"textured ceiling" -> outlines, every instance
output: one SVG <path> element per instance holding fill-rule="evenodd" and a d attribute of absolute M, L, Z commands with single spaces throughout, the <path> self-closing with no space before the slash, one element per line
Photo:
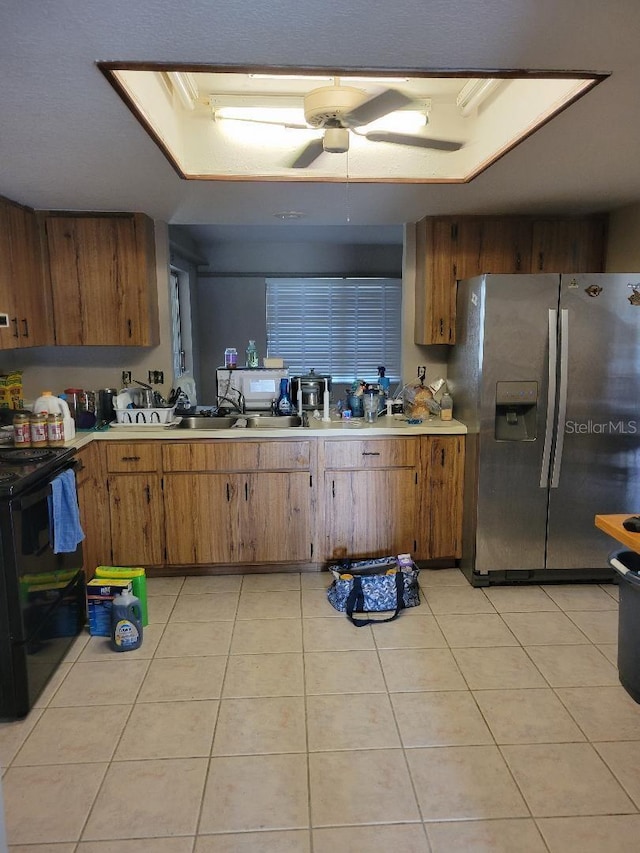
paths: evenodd
<path fill-rule="evenodd" d="M 428 214 L 468 212 L 582 212 L 607 210 L 640 200 L 640 170 L 637 166 L 640 134 L 638 34 L 640 30 L 640 4 L 635 0 L 613 0 L 609 4 L 572 0 L 486 0 L 473 4 L 465 0 L 396 0 L 386 5 L 365 0 L 272 0 L 268 5 L 232 0 L 136 0 L 82 0 L 57 0 L 44 4 L 5 0 L 0 9 L 0 194 L 35 207 L 92 210 L 139 210 L 171 223 L 217 226 L 269 225 L 286 233 L 291 224 L 274 220 L 274 214 L 288 209 L 305 212 L 303 226 L 345 227 L 397 225 Z M 361 184 L 200 182 L 181 180 L 96 67 L 96 60 L 113 61 L 397 69 L 490 69 L 585 70 L 612 74 L 609 78 L 468 185 Z"/>

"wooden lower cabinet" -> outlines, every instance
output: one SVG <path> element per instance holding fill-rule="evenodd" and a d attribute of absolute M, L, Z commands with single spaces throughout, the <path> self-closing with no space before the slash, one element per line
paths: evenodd
<path fill-rule="evenodd" d="M 112 560 L 115 566 L 160 565 L 164 563 L 164 517 L 160 475 L 144 473 L 142 474 L 113 474 L 109 476 L 108 481 Z"/>
<path fill-rule="evenodd" d="M 465 436 L 431 435 L 410 437 L 284 440 L 104 441 L 96 440 L 79 452 L 78 495 L 84 532 L 85 571 L 91 577 L 97 565 L 162 566 L 166 568 L 263 565 L 324 564 L 347 557 L 381 556 L 408 552 L 417 560 L 455 559 L 461 557 L 462 499 Z"/>
<path fill-rule="evenodd" d="M 178 474 L 165 475 L 164 489 L 167 541 L 167 563 L 172 564 L 244 563 L 296 562 L 311 560 L 311 491 L 309 474 L 304 472 L 278 472 L 230 473 Z"/>
<path fill-rule="evenodd" d="M 418 495 L 416 472 L 411 469 L 376 469 L 356 471 L 330 471 L 325 473 L 325 538 L 324 559 L 337 560 L 347 557 L 383 556 L 401 553 L 414 553 L 417 547 L 415 542 Z"/>
<path fill-rule="evenodd" d="M 421 439 L 422 478 L 423 476 L 419 517 L 419 525 L 422 535 L 420 540 L 425 546 L 417 554 L 419 559 L 461 558 L 463 481 L 464 475 L 464 436 L 426 436 Z"/>
<path fill-rule="evenodd" d="M 324 523 L 321 560 L 327 561 L 338 560 L 347 557 L 383 556 L 394 553 L 416 553 L 418 549 L 418 531 L 420 448 L 419 438 L 400 438 L 394 439 L 328 439 L 324 441 L 320 457 L 324 468 Z"/>

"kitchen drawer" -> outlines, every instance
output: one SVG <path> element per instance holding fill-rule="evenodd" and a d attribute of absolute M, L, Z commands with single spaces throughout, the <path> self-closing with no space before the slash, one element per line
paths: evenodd
<path fill-rule="evenodd" d="M 162 449 L 163 471 L 168 472 L 190 471 L 195 472 L 253 471 L 266 470 L 305 470 L 309 468 L 310 460 L 310 441 L 290 441 L 268 440 L 264 442 L 225 440 L 208 442 L 196 441 L 185 443 L 174 441 L 165 443 Z"/>
<path fill-rule="evenodd" d="M 139 443 L 128 443 L 117 441 L 106 445 L 107 468 L 108 472 L 117 473 L 154 472 L 160 469 L 160 448 L 157 444 L 149 442 Z"/>
<path fill-rule="evenodd" d="M 413 467 L 417 465 L 419 457 L 419 449 L 418 438 L 395 438 L 394 439 L 338 440 L 325 440 L 324 445 L 325 469 L 351 469 Z"/>

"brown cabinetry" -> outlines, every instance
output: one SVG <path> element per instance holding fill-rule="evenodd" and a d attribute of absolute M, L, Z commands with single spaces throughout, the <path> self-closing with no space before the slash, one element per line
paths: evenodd
<path fill-rule="evenodd" d="M 455 313 L 456 281 L 485 273 L 575 272 L 598 272 L 604 270 L 607 219 L 603 216 L 537 219 L 533 217 L 427 217 L 416 223 L 416 279 L 414 339 L 417 344 L 455 344 Z"/>
<path fill-rule="evenodd" d="M 329 439 L 322 442 L 321 463 L 324 468 L 324 525 L 321 560 L 328 561 L 350 557 L 383 556 L 393 553 L 410 553 L 417 555 L 419 548 L 416 540 L 419 499 L 419 438 L 398 438 L 394 439 L 349 440 Z"/>
<path fill-rule="evenodd" d="M 159 344 L 159 334 L 153 222 L 142 214 L 81 214 L 77 215 L 46 213 L 42 215 L 46 247 L 46 257 L 52 295 L 56 345 L 94 345 L 149 346 Z"/>
<path fill-rule="evenodd" d="M 137 566 L 159 565 L 164 563 L 164 517 L 160 468 L 160 449 L 157 444 L 149 442 L 128 443 L 114 442 L 106 447 L 108 477 L 107 482 L 108 491 L 112 565 Z"/>
<path fill-rule="evenodd" d="M 311 560 L 313 552 L 311 517 L 312 497 L 311 446 L 309 441 L 252 442 L 216 441 L 192 443 L 166 442 L 163 447 L 164 489 L 167 561 L 171 564 L 252 563 L 291 563 Z"/>
<path fill-rule="evenodd" d="M 464 436 L 426 436 L 421 439 L 422 479 L 419 526 L 424 547 L 418 558 L 426 559 L 461 558 L 463 480 L 464 476 Z"/>
<path fill-rule="evenodd" d="M 12 349 L 53 344 L 53 329 L 49 294 L 45 287 L 38 222 L 33 211 L 0 198 L 0 312 L 8 315 L 9 326 L 0 326 L 0 349 Z"/>
<path fill-rule="evenodd" d="M 104 445 L 99 442 L 93 442 L 79 450 L 76 456 L 77 463 L 76 478 L 81 524 L 86 537 L 82 543 L 83 555 L 83 566 L 87 580 L 92 578 L 97 566 L 111 564 L 111 534 L 106 476 L 104 461 Z"/>

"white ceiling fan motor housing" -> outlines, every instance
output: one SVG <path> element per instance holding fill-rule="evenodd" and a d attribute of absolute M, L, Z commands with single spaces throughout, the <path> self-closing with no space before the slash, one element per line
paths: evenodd
<path fill-rule="evenodd" d="M 305 119 L 310 126 L 321 128 L 332 122 L 341 122 L 343 116 L 347 116 L 354 108 L 364 102 L 367 98 L 366 93 L 356 88 L 336 85 L 336 86 L 321 87 L 310 92 L 304 97 L 304 109 Z"/>

